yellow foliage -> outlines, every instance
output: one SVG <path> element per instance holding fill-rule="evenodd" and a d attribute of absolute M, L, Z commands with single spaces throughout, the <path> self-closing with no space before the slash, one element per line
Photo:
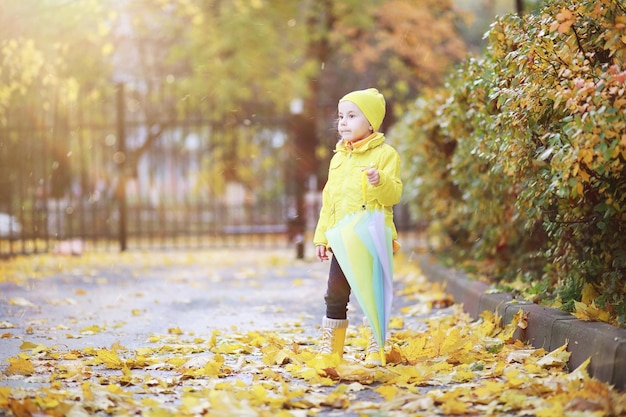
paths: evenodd
<path fill-rule="evenodd" d="M 9 365 L 7 369 L 3 372 L 7 375 L 18 375 L 29 376 L 34 374 L 35 370 L 33 365 L 29 356 L 21 354 L 16 357 L 10 358 L 8 359 Z"/>
<path fill-rule="evenodd" d="M 596 306 L 594 301 L 589 305 L 582 302 L 574 301 L 575 306 L 575 310 L 572 315 L 583 321 L 595 321 L 608 322 L 611 320 L 611 316 L 610 312 L 601 309 Z"/>
<path fill-rule="evenodd" d="M 124 363 L 115 351 L 104 349 L 100 349 L 96 351 L 96 363 L 100 363 L 104 364 L 106 368 L 111 369 L 122 369 L 125 365 Z"/>
<path fill-rule="evenodd" d="M 20 344 L 21 353 L 8 361 L 5 377 L 15 379 L 40 377 L 49 382 L 46 387 L 28 388 L 0 387 L 0 413 L 10 409 L 16 415 L 84 416 L 97 414 L 128 415 L 140 413 L 150 417 L 233 416 L 291 416 L 310 415 L 332 409 L 348 414 L 415 415 L 497 415 L 501 414 L 548 415 L 559 411 L 568 414 L 601 412 L 605 415 L 620 415 L 626 408 L 626 394 L 617 392 L 607 384 L 590 378 L 586 371 L 589 361 L 570 373 L 566 372 L 569 355 L 567 344 L 549 353 L 512 340 L 512 333 L 524 320 L 523 310 L 519 311 L 511 327 L 504 330 L 499 329 L 500 316 L 484 311 L 480 320 L 472 322 L 462 310 L 451 308 L 441 315 L 430 315 L 427 321 L 406 316 L 403 329 L 391 329 L 387 344 L 388 366 L 367 367 L 362 363 L 365 345 L 347 342 L 344 357 L 317 354 L 317 337 L 304 334 L 299 326 L 278 326 L 281 331 L 214 332 L 187 340 L 178 331 L 152 335 L 143 347 L 127 348 L 116 342 L 108 349 L 89 347 L 72 350 L 25 341 Z M 406 272 L 407 285 L 414 285 L 420 274 Z M 421 281 L 420 290 L 428 299 L 429 284 Z M 347 338 L 360 339 L 358 331 L 350 327 Z M 423 386 L 438 387 L 424 394 Z M 411 329 L 417 323 L 420 331 Z"/>
<path fill-rule="evenodd" d="M 558 367 L 562 369 L 566 366 L 572 353 L 566 350 L 568 345 L 566 342 L 565 344 L 551 352 L 537 361 L 537 365 L 547 368 L 552 367 Z"/>
<path fill-rule="evenodd" d="M 465 394 L 464 392 L 450 391 L 445 393 L 436 400 L 441 403 L 442 411 L 447 415 L 467 415 L 470 408 L 470 404 L 462 400 L 461 395 Z"/>
<path fill-rule="evenodd" d="M 375 391 L 381 395 L 384 399 L 388 401 L 400 395 L 402 391 L 403 390 L 401 390 L 395 386 L 391 385 L 384 385 L 375 389 Z"/>

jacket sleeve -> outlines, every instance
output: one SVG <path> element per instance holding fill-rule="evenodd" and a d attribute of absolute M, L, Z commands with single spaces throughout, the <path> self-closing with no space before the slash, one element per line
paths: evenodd
<path fill-rule="evenodd" d="M 403 185 L 400 176 L 400 157 L 396 150 L 390 146 L 385 146 L 384 152 L 381 152 L 380 159 L 377 164 L 380 177 L 380 181 L 378 185 L 374 186 L 369 185 L 367 188 L 367 201 L 375 200 L 382 206 L 389 207 L 399 203 L 402 195 Z"/>
<path fill-rule="evenodd" d="M 327 239 L 325 233 L 328 227 L 329 217 L 329 211 L 328 204 L 326 204 L 328 191 L 324 188 L 322 195 L 322 205 L 320 210 L 319 219 L 314 233 L 313 242 L 315 246 L 323 245 L 327 245 Z"/>

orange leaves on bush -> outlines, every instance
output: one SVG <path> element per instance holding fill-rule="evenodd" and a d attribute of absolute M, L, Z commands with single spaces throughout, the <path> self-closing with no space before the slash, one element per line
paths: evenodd
<path fill-rule="evenodd" d="M 573 310 L 579 282 L 596 282 L 604 292 L 603 299 L 612 301 L 611 312 L 620 316 L 615 322 L 626 324 L 623 258 L 623 248 L 626 244 L 622 226 L 626 215 L 626 189 L 623 166 L 626 159 L 626 20 L 623 3 L 618 0 L 589 2 L 558 0 L 545 3 L 537 12 L 519 16 L 505 16 L 493 24 L 488 35 L 489 43 L 483 57 L 467 59 L 462 68 L 450 75 L 444 87 L 420 96 L 409 116 L 394 127 L 395 140 L 408 142 L 402 150 L 409 181 L 416 186 L 407 190 L 417 216 L 429 222 L 427 241 L 431 249 L 444 251 L 462 268 L 468 258 L 473 272 L 504 284 L 522 277 L 529 296 L 537 296 L 536 289 L 541 288 L 545 302 L 560 298 L 564 309 Z"/>
<path fill-rule="evenodd" d="M 561 34 L 568 32 L 571 27 L 574 23 L 574 15 L 570 10 L 566 9 L 562 9 L 556 16 L 556 20 L 550 27 L 551 31 L 557 30 Z"/>

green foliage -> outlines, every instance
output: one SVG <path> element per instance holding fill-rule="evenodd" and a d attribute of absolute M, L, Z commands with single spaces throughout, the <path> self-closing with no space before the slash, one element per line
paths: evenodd
<path fill-rule="evenodd" d="M 417 101 L 414 109 L 392 134 L 403 138 L 408 195 L 417 214 L 431 224 L 431 241 L 456 259 L 470 260 L 471 264 L 493 280 L 514 280 L 520 276 L 529 283 L 543 281 L 567 308 L 580 299 L 584 283 L 592 284 L 600 295 L 596 303 L 613 313 L 617 321 L 624 322 L 626 262 L 626 70 L 623 66 L 626 55 L 626 9 L 618 0 L 587 2 L 560 0 L 548 3 L 536 13 L 522 17 L 510 15 L 496 21 L 487 35 L 489 43 L 483 58 L 469 58 L 448 80 L 443 88 L 427 93 Z"/>

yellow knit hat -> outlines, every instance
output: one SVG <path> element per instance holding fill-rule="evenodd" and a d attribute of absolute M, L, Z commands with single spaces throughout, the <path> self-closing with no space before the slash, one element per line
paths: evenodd
<path fill-rule="evenodd" d="M 370 88 L 363 90 L 358 90 L 347 94 L 339 100 L 341 101 L 349 101 L 355 103 L 363 113 L 371 125 L 374 131 L 378 131 L 385 115 L 385 100 L 382 94 L 375 88 Z"/>

